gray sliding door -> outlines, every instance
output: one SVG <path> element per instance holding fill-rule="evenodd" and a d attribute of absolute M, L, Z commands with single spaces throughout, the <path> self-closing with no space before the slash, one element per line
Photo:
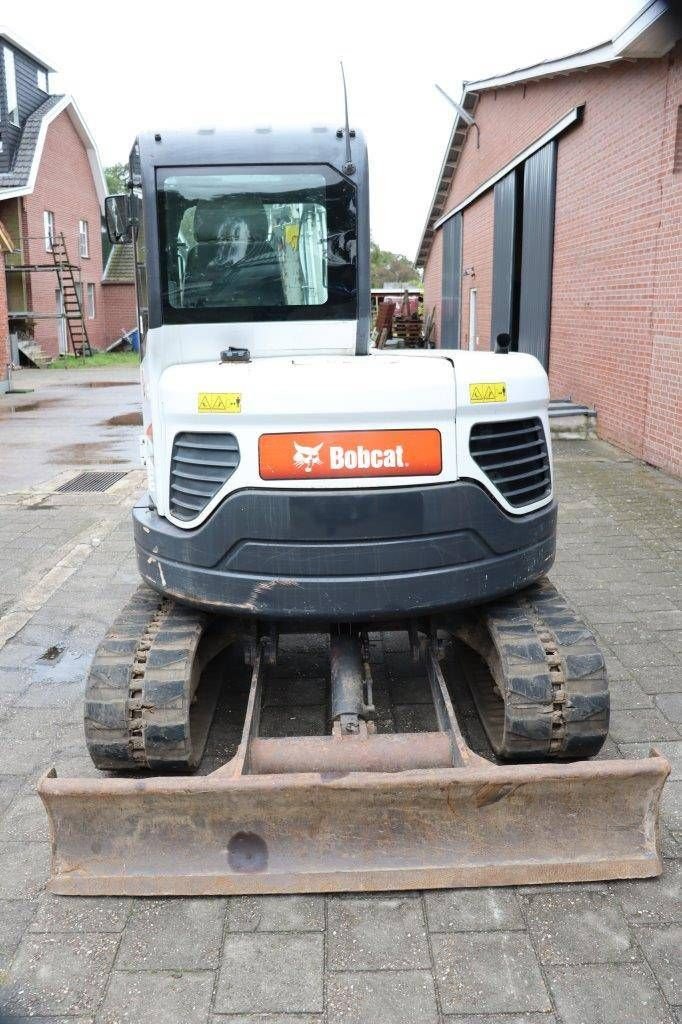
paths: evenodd
<path fill-rule="evenodd" d="M 556 173 L 556 140 L 553 140 L 526 160 L 524 166 L 522 243 L 518 343 L 519 350 L 535 355 L 544 366 L 548 368 L 554 224 Z"/>
<path fill-rule="evenodd" d="M 442 348 L 458 348 L 460 341 L 460 307 L 461 285 L 462 229 L 462 214 L 458 213 L 445 222 L 442 227 L 443 243 L 442 272 L 442 296 L 440 342 Z"/>

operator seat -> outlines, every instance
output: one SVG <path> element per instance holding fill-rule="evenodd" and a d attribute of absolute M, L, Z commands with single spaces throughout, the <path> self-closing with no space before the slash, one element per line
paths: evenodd
<path fill-rule="evenodd" d="M 184 282 L 185 306 L 273 306 L 286 304 L 280 266 L 276 251 L 267 239 L 268 222 L 262 203 L 245 197 L 222 197 L 217 200 L 201 200 L 197 202 L 194 221 L 195 244 L 188 253 Z M 248 233 L 248 242 L 244 251 L 233 240 L 234 225 L 245 226 Z"/>

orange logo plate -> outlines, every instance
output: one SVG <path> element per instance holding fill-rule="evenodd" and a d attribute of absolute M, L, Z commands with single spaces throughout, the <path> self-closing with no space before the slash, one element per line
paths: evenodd
<path fill-rule="evenodd" d="M 436 476 L 442 470 L 441 435 L 437 429 L 409 429 L 302 433 L 266 434 L 259 437 L 259 472 L 263 480 L 318 479 L 407 476 Z"/>

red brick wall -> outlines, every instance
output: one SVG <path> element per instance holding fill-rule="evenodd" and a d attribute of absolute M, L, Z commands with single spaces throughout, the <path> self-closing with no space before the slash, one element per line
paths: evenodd
<path fill-rule="evenodd" d="M 85 320 L 92 347 L 104 347 L 107 341 L 102 290 L 101 214 L 87 153 L 65 110 L 49 125 L 33 194 L 23 198 L 27 232 L 31 239 L 26 242 L 27 258 L 32 262 L 48 263 L 51 255 L 46 252 L 43 240 L 43 216 L 45 209 L 54 212 L 56 232 L 63 231 L 71 261 L 80 264 L 83 284 L 83 301 L 86 305 L 87 283 L 94 283 L 96 318 Z M 56 275 L 52 273 L 33 273 L 31 279 L 32 309 L 37 312 L 56 313 L 55 291 L 57 287 Z M 58 355 L 58 325 L 56 320 L 37 320 L 35 328 L 35 338 L 47 355 Z M 89 229 L 89 258 L 80 259 L 78 247 L 78 222 L 81 218 L 88 221 Z"/>
<path fill-rule="evenodd" d="M 469 133 L 446 206 L 452 208 L 577 104 L 586 103 L 584 122 L 561 137 L 558 148 L 555 242 L 550 350 L 550 381 L 554 397 L 570 396 L 597 408 L 599 434 L 638 456 L 682 472 L 682 464 L 671 443 L 664 451 L 661 439 L 646 441 L 656 421 L 665 421 L 664 437 L 680 431 L 679 413 L 661 403 L 669 375 L 682 361 L 682 170 L 672 173 L 678 107 L 682 102 L 681 45 L 663 60 L 628 63 L 482 94 L 475 114 L 480 127 L 480 150 Z M 441 253 L 435 247 L 424 272 L 426 306 L 439 305 Z M 488 280 L 482 261 L 479 282 L 479 334 L 483 340 L 483 295 L 489 319 Z M 480 200 L 464 214 L 464 238 L 483 231 L 467 225 L 467 218 L 479 219 Z M 464 277 L 463 290 L 467 292 L 472 283 Z M 468 304 L 463 300 L 462 313 L 468 316 Z"/>
<path fill-rule="evenodd" d="M 441 305 L 442 291 L 442 232 L 438 231 L 434 236 L 429 258 L 423 272 L 424 306 L 425 312 L 435 309 L 435 316 L 432 340 L 439 344 L 440 338 Z"/>
<path fill-rule="evenodd" d="M 102 297 L 104 305 L 105 327 L 108 339 L 112 341 L 124 331 L 129 331 L 137 327 L 137 312 L 135 290 L 134 285 L 104 284 L 102 288 Z"/>
<path fill-rule="evenodd" d="M 490 349 L 492 276 L 493 217 L 493 191 L 487 193 L 464 211 L 462 227 L 462 273 L 460 348 L 470 348 L 469 328 L 470 322 L 470 291 L 475 288 L 477 293 L 477 330 L 478 344 L 473 346 L 481 350 Z M 473 274 L 465 273 L 473 269 Z"/>

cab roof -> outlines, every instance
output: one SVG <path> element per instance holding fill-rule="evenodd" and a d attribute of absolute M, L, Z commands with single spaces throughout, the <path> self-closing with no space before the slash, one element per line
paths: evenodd
<path fill-rule="evenodd" d="M 342 174 L 346 159 L 346 140 L 343 130 L 326 126 L 314 126 L 309 128 L 287 129 L 264 127 L 237 130 L 201 129 L 194 131 L 164 131 L 143 133 L 138 138 L 139 156 L 142 166 L 197 166 L 235 164 L 329 164 Z M 351 131 L 351 160 L 359 170 L 366 161 L 366 146 L 362 134 Z"/>

